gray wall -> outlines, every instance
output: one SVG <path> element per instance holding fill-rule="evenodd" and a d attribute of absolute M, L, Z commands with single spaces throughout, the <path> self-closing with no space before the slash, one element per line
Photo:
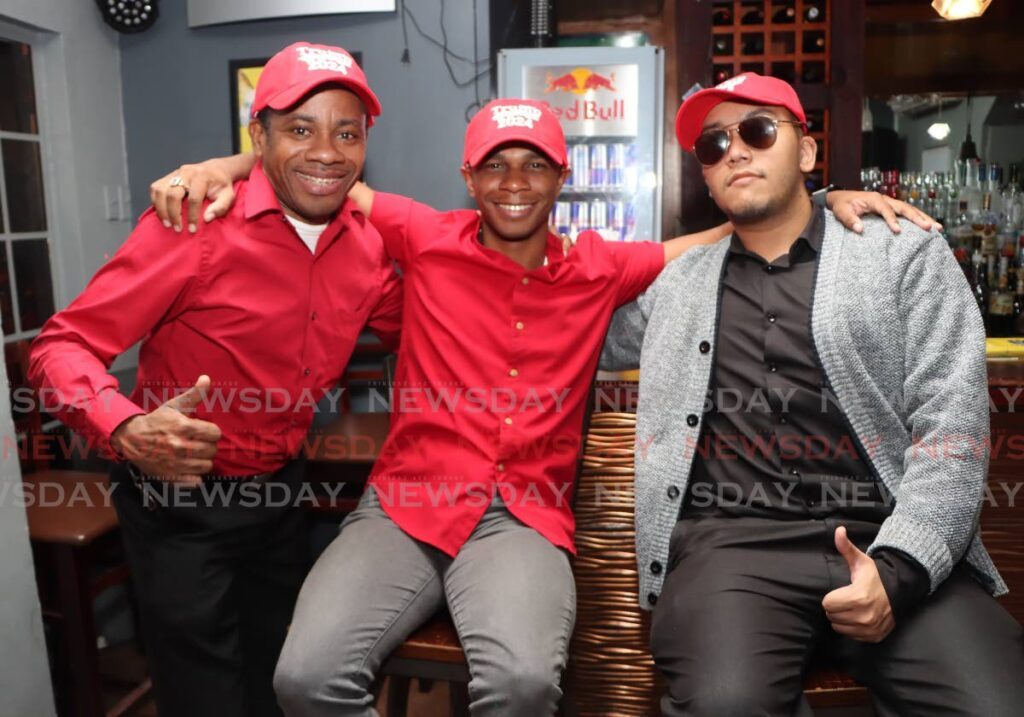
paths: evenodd
<path fill-rule="evenodd" d="M 442 51 L 419 36 L 410 21 L 408 25 L 412 64 L 401 64 L 402 40 L 401 22 L 398 13 L 328 16 L 232 24 L 194 29 L 188 28 L 184 0 L 163 0 L 159 22 L 148 32 L 121 38 L 124 111 L 132 195 L 139 211 L 145 206 L 148 183 L 184 162 L 227 154 L 231 150 L 228 60 L 269 56 L 291 42 L 302 40 L 342 46 L 362 53 L 364 69 L 383 106 L 383 114 L 369 134 L 368 179 L 375 188 L 407 194 L 442 209 L 467 206 L 466 192 L 458 173 L 465 126 L 464 111 L 474 100 L 473 86 L 458 90 L 451 82 L 442 61 Z M 446 0 L 446 24 L 451 50 L 470 58 L 473 54 L 473 0 Z M 440 0 L 413 0 L 408 3 L 426 32 L 440 38 Z M 479 56 L 485 58 L 489 55 L 486 0 L 477 0 Z M 454 63 L 460 80 L 472 75 L 466 63 Z M 478 85 L 485 102 L 489 84 L 487 76 Z"/>
<path fill-rule="evenodd" d="M 0 646 L 4 646 L 0 658 L 0 717 L 49 717 L 55 714 L 32 556 L 29 543 L 25 508 L 17 498 L 21 483 L 21 475 L 16 451 L 4 450 L 0 456 L 0 547 L 0 587 Z M 0 443 L 4 446 L 14 445 L 14 431 L 8 390 L 0 390 Z M 7 386 L 6 365 L 0 362 L 0 385 Z"/>
<path fill-rule="evenodd" d="M 965 139 L 968 120 L 967 103 L 963 102 L 955 107 L 942 110 L 941 121 L 948 123 L 951 129 L 950 135 L 944 141 L 936 141 L 927 134 L 928 127 L 940 120 L 937 112 L 915 119 L 911 119 L 904 115 L 898 115 L 896 128 L 900 135 L 906 137 L 906 169 L 910 171 L 921 171 L 921 153 L 926 149 L 948 145 L 952 147 L 954 159 L 958 154 L 960 145 Z M 972 136 L 978 151 L 984 161 L 996 161 L 1005 164 L 1008 158 L 992 154 L 995 148 L 987 140 L 984 123 L 995 102 L 995 97 L 974 97 L 971 103 L 970 121 Z"/>

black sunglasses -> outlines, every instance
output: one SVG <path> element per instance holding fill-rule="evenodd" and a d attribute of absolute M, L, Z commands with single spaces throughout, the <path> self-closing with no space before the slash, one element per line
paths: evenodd
<path fill-rule="evenodd" d="M 731 144 L 732 132 L 736 131 L 747 146 L 760 150 L 767 149 L 774 145 L 777 139 L 779 124 L 803 125 L 797 120 L 782 120 L 762 115 L 754 115 L 728 127 L 712 129 L 702 132 L 695 142 L 694 147 L 695 156 L 702 165 L 712 166 L 718 163 L 726 154 Z"/>

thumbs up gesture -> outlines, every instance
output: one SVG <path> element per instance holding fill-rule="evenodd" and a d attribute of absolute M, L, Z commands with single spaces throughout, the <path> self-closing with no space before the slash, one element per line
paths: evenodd
<path fill-rule="evenodd" d="M 174 397 L 149 414 L 136 416 L 125 421 L 111 434 L 112 447 L 147 475 L 165 477 L 171 481 L 188 485 L 200 485 L 202 474 L 212 471 L 212 462 L 217 450 L 216 445 L 221 436 L 221 431 L 215 424 L 189 417 L 203 401 L 211 383 L 210 378 L 205 375 L 199 377 L 195 385 L 184 393 Z"/>
<path fill-rule="evenodd" d="M 838 527 L 835 532 L 835 546 L 848 564 L 851 576 L 851 584 L 828 593 L 821 602 L 835 632 L 859 641 L 876 643 L 881 641 L 896 627 L 890 604 L 874 560 L 856 547 L 848 538 L 845 527 Z"/>

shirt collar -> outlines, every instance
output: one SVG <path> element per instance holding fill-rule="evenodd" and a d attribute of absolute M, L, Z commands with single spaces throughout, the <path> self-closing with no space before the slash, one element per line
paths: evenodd
<path fill-rule="evenodd" d="M 261 162 L 257 162 L 251 171 L 246 186 L 244 204 L 244 215 L 246 220 L 250 221 L 268 212 L 279 212 L 283 215 L 283 209 L 269 180 L 263 171 Z M 328 225 L 325 234 L 331 230 L 332 226 L 339 221 L 345 222 L 350 218 L 356 220 L 361 226 L 365 224 L 365 217 L 355 206 L 353 202 L 346 200 L 336 215 Z"/>
<path fill-rule="evenodd" d="M 791 246 L 789 253 L 793 255 L 799 253 L 798 249 L 807 249 L 812 251 L 816 254 L 820 253 L 824 236 L 825 226 L 824 209 L 816 203 L 812 203 L 812 213 L 807 223 Z M 752 255 L 745 247 L 738 233 L 734 231 L 730 240 L 729 253 L 734 254 Z"/>

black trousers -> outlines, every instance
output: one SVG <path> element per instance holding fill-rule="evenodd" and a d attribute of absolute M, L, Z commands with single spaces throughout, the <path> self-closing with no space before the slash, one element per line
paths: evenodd
<path fill-rule="evenodd" d="M 116 466 L 111 474 L 114 496 L 138 602 L 148 665 L 160 717 L 281 717 L 272 686 L 273 672 L 287 632 L 299 588 L 309 566 L 304 511 L 289 505 L 269 505 L 260 495 L 282 504 L 288 487 L 295 491 L 302 476 L 301 464 L 292 463 L 259 489 L 244 494 L 226 483 L 220 487 L 232 493 L 209 502 L 199 488 L 176 492 L 160 489 L 139 491 L 123 466 Z"/>
<path fill-rule="evenodd" d="M 849 568 L 834 546 L 834 529 L 846 524 L 851 540 L 864 550 L 878 531 L 878 524 L 830 520 L 784 521 L 767 519 L 710 517 L 680 520 L 672 536 L 669 571 L 652 619 L 652 653 L 669 686 L 661 707 L 668 716 L 741 717 L 812 714 L 802 694 L 802 679 L 812 659 L 827 658 L 871 690 L 877 713 L 883 717 L 970 715 L 981 717 L 1014 717 L 1024 714 L 1024 635 L 1021 627 L 962 565 L 930 596 L 907 615 L 881 644 L 867 644 L 834 633 L 820 603 L 827 592 L 850 583 Z"/>

